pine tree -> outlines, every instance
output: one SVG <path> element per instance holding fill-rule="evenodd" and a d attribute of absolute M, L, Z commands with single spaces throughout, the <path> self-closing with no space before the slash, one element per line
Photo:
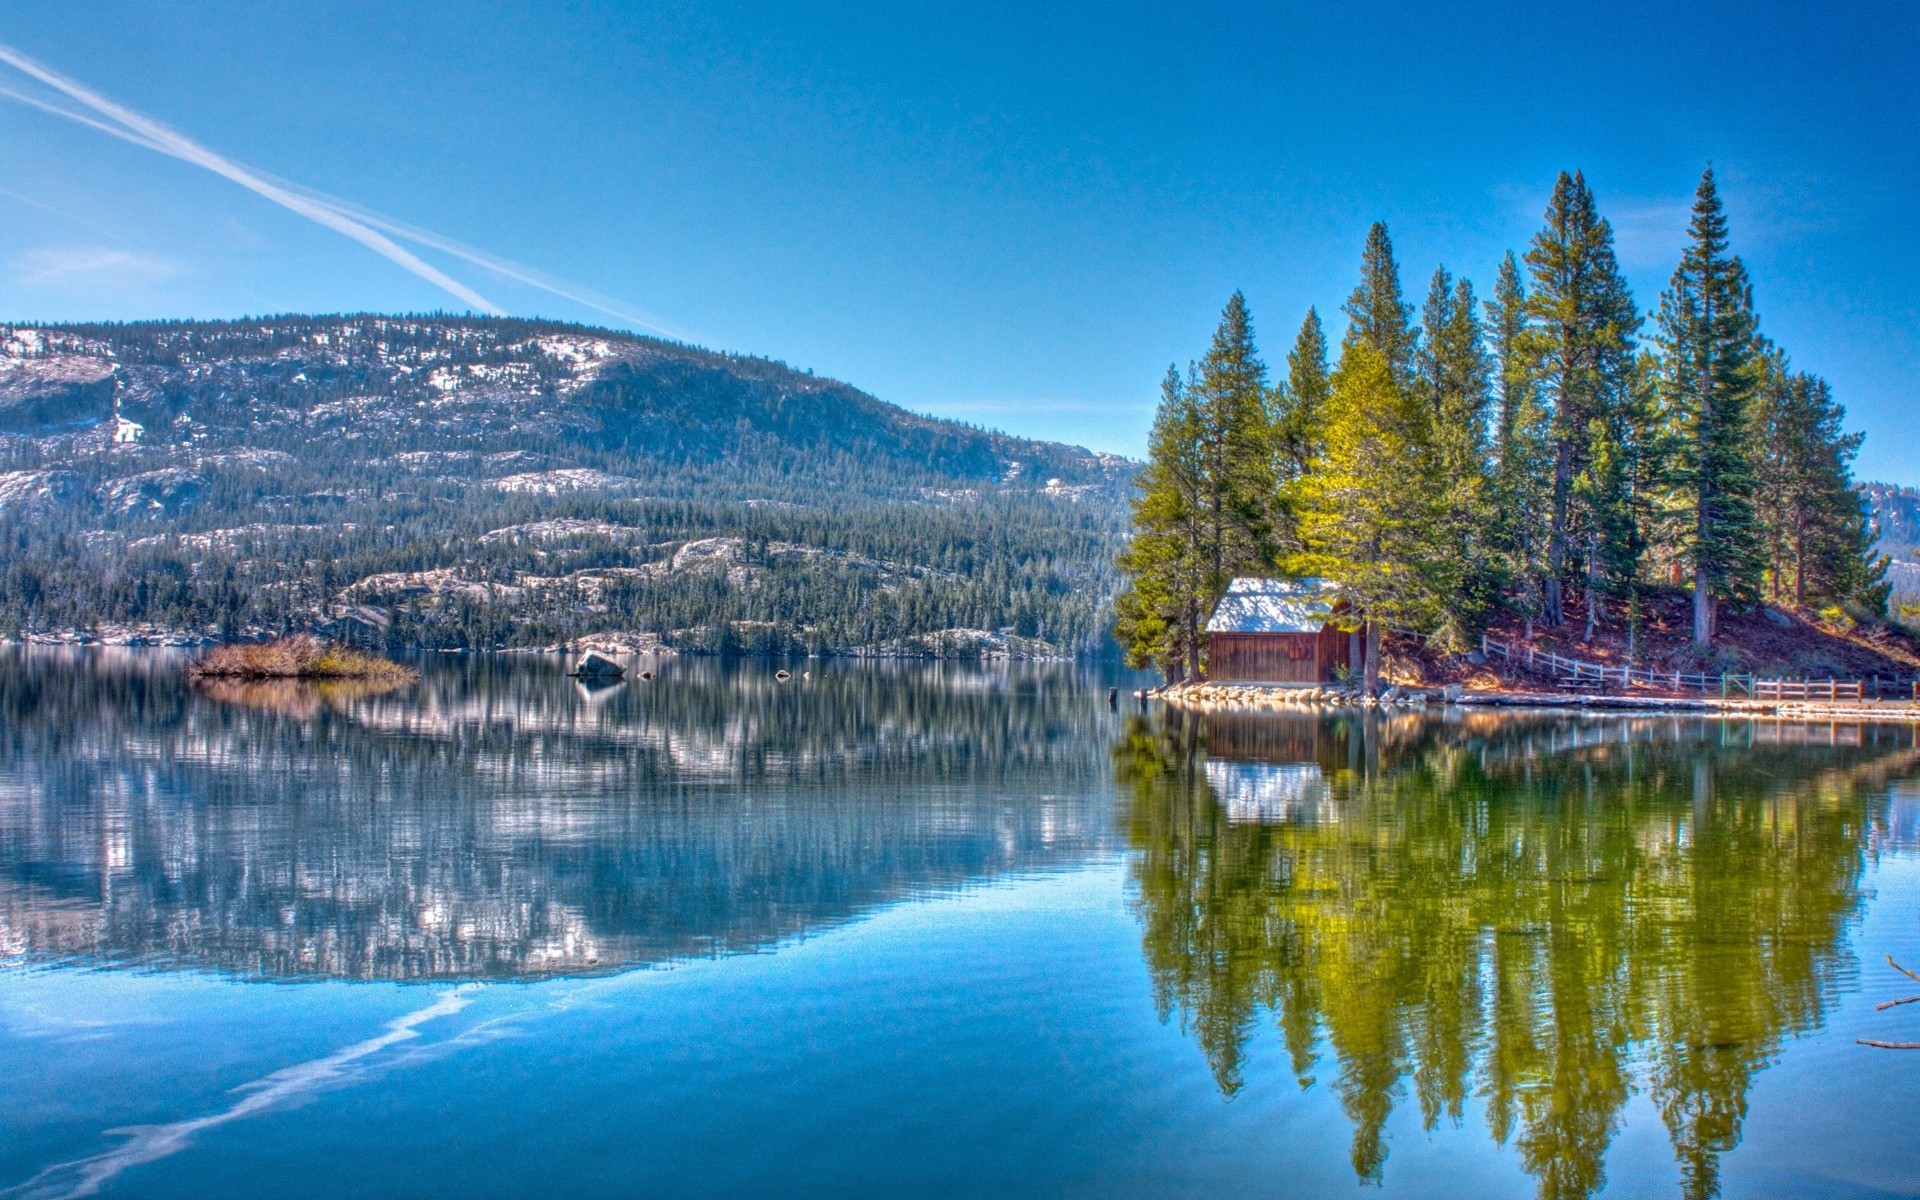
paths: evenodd
<path fill-rule="evenodd" d="M 1541 604 L 1546 621 L 1555 626 L 1564 622 L 1564 590 L 1576 524 L 1585 518 L 1574 496 L 1573 481 L 1586 468 L 1593 420 L 1612 420 L 1632 379 L 1635 334 L 1641 321 L 1615 257 L 1611 227 L 1600 215 L 1582 175 L 1561 173 L 1556 183 L 1542 227 L 1525 256 L 1533 286 L 1528 300 L 1531 358 L 1550 421 L 1551 461 L 1547 568 Z"/>
<path fill-rule="evenodd" d="M 1310 308 L 1287 357 L 1288 377 L 1279 389 L 1280 403 L 1276 406 L 1275 447 L 1285 479 L 1292 480 L 1304 475 L 1321 451 L 1324 424 L 1331 391 L 1326 340 L 1316 309 Z"/>
<path fill-rule="evenodd" d="M 1444 611 L 1433 574 L 1443 516 L 1438 458 L 1432 443 L 1432 421 L 1426 404 L 1396 380 L 1389 362 L 1364 339 L 1350 339 L 1333 376 L 1324 454 L 1299 488 L 1301 532 L 1306 549 L 1293 563 L 1294 570 L 1332 580 L 1349 605 L 1348 624 L 1364 624 L 1368 635 L 1365 689 L 1377 690 L 1380 634 L 1386 624 L 1433 629 Z"/>
<path fill-rule="evenodd" d="M 1115 635 L 1134 668 L 1157 664 L 1169 683 L 1199 673 L 1201 607 L 1207 563 L 1202 549 L 1208 517 L 1205 501 L 1206 464 L 1200 451 L 1202 422 L 1191 388 L 1184 384 L 1176 368 L 1169 366 L 1150 436 L 1148 461 L 1138 480 L 1139 491 L 1133 503 L 1134 536 L 1117 563 L 1130 582 L 1117 601 Z"/>
<path fill-rule="evenodd" d="M 1209 351 L 1184 382 L 1169 368 L 1134 509 L 1135 537 L 1118 562 L 1131 584 L 1117 603 L 1116 635 L 1136 665 L 1157 662 L 1170 679 L 1199 673 L 1204 653 L 1203 622 L 1235 575 L 1266 573 L 1278 562 L 1281 518 L 1266 370 L 1258 357 L 1244 297 L 1236 291 L 1226 306 Z"/>
<path fill-rule="evenodd" d="M 1445 576 L 1441 588 L 1446 599 L 1439 640 L 1446 649 L 1461 650 L 1479 627 L 1500 590 L 1490 535 L 1491 487 L 1486 464 L 1488 448 L 1487 418 L 1491 405 L 1491 364 L 1484 346 L 1477 303 L 1468 280 L 1454 281 L 1444 267 L 1436 269 L 1423 310 L 1424 338 L 1418 350 L 1418 391 L 1428 406 L 1442 494 L 1442 527 L 1438 534 L 1445 552 L 1435 567 Z"/>
<path fill-rule="evenodd" d="M 1865 435 L 1844 432 L 1844 412 L 1823 378 L 1790 371 L 1784 355 L 1775 351 L 1765 356 L 1754 418 L 1755 440 L 1758 447 L 1756 509 L 1763 527 L 1771 595 L 1776 599 L 1789 598 L 1796 607 L 1850 604 L 1867 616 L 1884 615 L 1887 597 L 1886 560 L 1874 553 L 1874 531 L 1851 475 L 1851 463 Z"/>
<path fill-rule="evenodd" d="M 1496 394 L 1494 487 L 1496 518 L 1492 525 L 1506 558 L 1506 575 L 1520 587 L 1513 603 L 1530 620 L 1543 611 L 1551 503 L 1551 446 L 1548 416 L 1541 403 L 1537 377 L 1537 352 L 1529 325 L 1529 302 L 1515 256 L 1509 251 L 1501 263 L 1493 300 L 1485 304 L 1487 339 L 1493 362 L 1493 378 Z"/>
<path fill-rule="evenodd" d="M 1412 325 L 1414 310 L 1403 298 L 1398 269 L 1386 225 L 1378 221 L 1370 227 L 1363 252 L 1361 279 L 1343 309 L 1350 321 L 1341 349 L 1360 341 L 1370 346 L 1383 358 L 1399 387 L 1408 388 L 1413 384 L 1418 336 Z"/>
<path fill-rule="evenodd" d="M 1586 641 L 1592 639 L 1600 619 L 1600 598 L 1607 595 L 1628 595 L 1634 587 L 1643 546 L 1635 502 L 1635 450 L 1622 436 L 1622 430 L 1610 421 L 1596 419 L 1589 424 L 1587 465 L 1574 480 L 1574 496 L 1587 516 L 1580 533 L 1586 578 Z"/>
<path fill-rule="evenodd" d="M 1678 483 L 1691 517 L 1682 533 L 1681 552 L 1693 574 L 1695 646 L 1704 649 L 1713 635 L 1718 602 L 1729 599 L 1751 599 L 1757 595 L 1763 566 L 1762 530 L 1754 510 L 1754 469 L 1749 408 L 1762 371 L 1755 361 L 1757 324 L 1743 264 L 1728 252 L 1728 227 L 1710 166 L 1698 186 L 1690 228 L 1691 240 L 1658 310 L 1666 396 L 1680 448 Z"/>
<path fill-rule="evenodd" d="M 1205 605 L 1210 610 L 1235 575 L 1270 571 L 1278 557 L 1275 511 L 1277 488 L 1265 368 L 1256 352 L 1250 318 L 1243 295 L 1237 291 L 1229 299 L 1207 355 L 1201 360 L 1190 394 L 1198 423 L 1198 447 L 1204 467 L 1201 498 L 1208 518 L 1202 547 L 1206 562 Z"/>

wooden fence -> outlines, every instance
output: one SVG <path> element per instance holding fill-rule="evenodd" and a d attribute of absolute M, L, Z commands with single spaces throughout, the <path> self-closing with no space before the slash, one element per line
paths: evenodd
<path fill-rule="evenodd" d="M 1587 685 L 1603 690 L 1612 685 L 1626 691 L 1636 685 L 1660 690 L 1773 700 L 1904 699 L 1920 700 L 1920 677 L 1874 676 L 1862 680 L 1763 678 L 1748 674 L 1704 674 L 1609 665 L 1582 661 L 1529 646 L 1510 646 L 1482 635 L 1481 650 L 1490 659 L 1496 658 L 1548 674 L 1569 689 Z"/>

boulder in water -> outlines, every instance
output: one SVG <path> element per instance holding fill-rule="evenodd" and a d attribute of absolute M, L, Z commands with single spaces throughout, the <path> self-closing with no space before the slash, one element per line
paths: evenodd
<path fill-rule="evenodd" d="M 624 676 L 626 668 L 614 660 L 596 651 L 590 651 L 578 662 L 574 674 L 579 677 L 609 679 Z"/>

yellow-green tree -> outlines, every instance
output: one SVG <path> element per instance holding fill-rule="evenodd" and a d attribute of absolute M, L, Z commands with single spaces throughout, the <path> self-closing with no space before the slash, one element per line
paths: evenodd
<path fill-rule="evenodd" d="M 1364 624 L 1369 636 L 1365 685 L 1369 693 L 1378 687 L 1378 643 L 1383 625 L 1432 630 L 1444 610 L 1436 583 L 1444 500 L 1430 412 L 1369 341 L 1349 338 L 1334 374 L 1321 458 L 1292 488 L 1304 548 L 1291 565 L 1300 574 L 1318 575 L 1335 583 L 1349 607 L 1343 618 L 1349 628 Z"/>

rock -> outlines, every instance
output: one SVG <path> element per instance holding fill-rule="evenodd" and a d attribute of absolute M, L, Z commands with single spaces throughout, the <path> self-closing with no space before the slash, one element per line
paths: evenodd
<path fill-rule="evenodd" d="M 1783 629 L 1789 629 L 1793 627 L 1794 623 L 1791 617 L 1784 613 L 1771 607 L 1763 609 L 1765 617 L 1771 624 Z"/>
<path fill-rule="evenodd" d="M 1383 704 L 1397 703 L 1402 697 L 1405 691 L 1398 684 L 1390 687 L 1379 697 Z"/>
<path fill-rule="evenodd" d="M 1442 700 L 1448 703 L 1456 703 L 1463 699 L 1466 690 L 1462 684 L 1448 684 L 1442 690 Z"/>
<path fill-rule="evenodd" d="M 1476 666 L 1484 665 L 1487 661 L 1487 656 L 1481 651 L 1476 649 L 1468 653 L 1466 657 L 1469 663 Z"/>
<path fill-rule="evenodd" d="M 596 651 L 589 651 L 584 655 L 576 666 L 575 675 L 584 678 L 618 678 L 624 676 L 626 668 L 612 659 Z"/>

